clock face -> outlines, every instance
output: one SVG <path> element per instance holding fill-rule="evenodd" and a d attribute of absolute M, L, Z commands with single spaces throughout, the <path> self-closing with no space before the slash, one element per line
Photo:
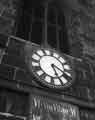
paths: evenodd
<path fill-rule="evenodd" d="M 57 88 L 63 88 L 69 86 L 73 81 L 74 75 L 71 64 L 70 63 L 64 55 L 64 57 L 62 56 L 58 53 L 56 51 L 42 48 L 38 49 L 36 49 L 36 50 L 32 52 L 32 56 L 30 57 L 32 58 L 29 63 L 30 63 L 29 66 L 31 68 L 32 72 L 37 78 L 37 80 L 48 87 Z"/>

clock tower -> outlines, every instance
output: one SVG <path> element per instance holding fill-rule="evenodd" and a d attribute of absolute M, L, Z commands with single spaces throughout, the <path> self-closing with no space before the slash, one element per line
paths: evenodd
<path fill-rule="evenodd" d="M 25 119 L 34 120 L 95 120 L 95 62 L 94 30 L 94 5 L 95 5 L 93 0 L 85 0 L 83 3 L 82 0 L 27 0 L 29 1 L 23 0 L 1 0 L 0 3 L 0 118 L 3 120 L 7 119 L 18 120 L 27 120 Z"/>

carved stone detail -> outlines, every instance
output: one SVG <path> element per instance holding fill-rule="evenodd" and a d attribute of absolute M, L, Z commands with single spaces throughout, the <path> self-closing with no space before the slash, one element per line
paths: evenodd
<path fill-rule="evenodd" d="M 1 0 L 0 3 L 0 31 L 1 33 L 10 34 L 15 33 L 13 32 L 14 30 L 13 31 L 15 24 L 15 20 L 17 12 L 17 1 L 15 0 Z"/>
<path fill-rule="evenodd" d="M 95 16 L 89 13 L 89 14 L 82 10 L 83 9 L 78 10 L 80 11 L 72 10 L 72 15 L 70 17 L 70 24 L 68 28 L 68 35 L 71 45 L 71 51 L 72 53 L 71 53 L 73 56 L 73 52 L 72 49 L 74 49 L 74 47 L 78 46 L 76 45 L 80 43 L 81 45 L 80 47 L 82 48 L 78 48 L 75 50 L 80 49 L 81 53 L 79 57 L 83 57 L 88 55 L 91 56 L 95 56 L 95 39 L 94 41 L 95 37 Z M 76 51 L 76 55 L 78 52 L 79 51 Z"/>

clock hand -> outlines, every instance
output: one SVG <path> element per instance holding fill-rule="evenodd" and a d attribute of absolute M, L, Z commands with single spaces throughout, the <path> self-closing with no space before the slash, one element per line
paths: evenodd
<path fill-rule="evenodd" d="M 63 71 L 59 68 L 53 64 L 51 65 L 53 69 L 55 71 L 55 74 L 56 76 L 59 76 L 59 74 L 63 74 Z M 58 73 L 60 73 L 58 74 Z"/>
<path fill-rule="evenodd" d="M 51 65 L 54 71 L 56 76 L 58 76 L 58 74 L 54 68 L 54 64 Z"/>
<path fill-rule="evenodd" d="M 64 72 L 62 70 L 53 64 L 51 66 L 54 68 L 56 68 L 62 72 Z"/>
<path fill-rule="evenodd" d="M 55 75 L 59 77 L 58 79 L 60 80 L 61 85 L 64 85 L 64 80 L 61 80 L 59 74 L 58 76 L 58 71 L 57 71 L 58 70 L 62 73 L 60 75 L 64 74 L 63 73 L 63 71 L 59 68 L 53 64 L 50 66 L 52 66 L 55 72 Z M 57 69 L 56 71 L 56 69 L 57 67 Z M 65 79 L 64 77 L 63 79 Z M 67 81 L 66 79 L 65 81 Z"/>

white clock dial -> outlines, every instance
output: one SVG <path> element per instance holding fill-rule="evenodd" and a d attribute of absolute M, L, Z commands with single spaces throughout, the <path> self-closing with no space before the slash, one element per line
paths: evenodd
<path fill-rule="evenodd" d="M 70 64 L 67 59 L 59 54 L 53 50 L 51 50 L 40 48 L 42 49 L 37 49 L 33 52 L 31 57 L 32 59 L 31 63 L 30 61 L 31 65 L 28 67 L 32 67 L 33 74 L 37 77 L 37 80 L 45 85 L 49 86 L 47 87 L 59 88 L 63 88 L 69 85 L 71 85 L 71 84 L 73 80 L 73 75 L 72 68 Z"/>
<path fill-rule="evenodd" d="M 49 56 L 43 56 L 40 60 L 40 65 L 43 71 L 47 74 L 52 77 L 58 77 L 62 75 L 64 70 L 62 65 L 61 62 L 59 62 L 56 58 Z M 53 66 L 54 66 L 54 67 L 53 68 Z M 56 73 L 57 73 L 57 74 L 56 75 Z"/>

